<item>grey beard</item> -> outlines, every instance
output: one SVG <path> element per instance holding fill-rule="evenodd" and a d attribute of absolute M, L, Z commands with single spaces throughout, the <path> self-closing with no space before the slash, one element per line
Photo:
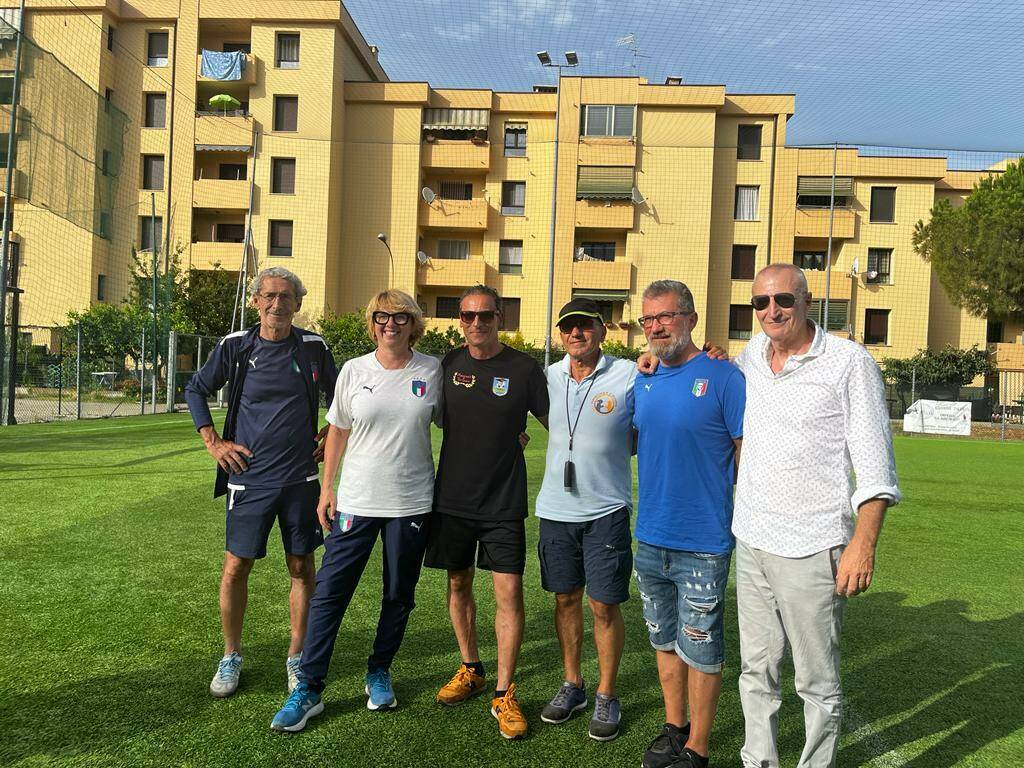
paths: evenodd
<path fill-rule="evenodd" d="M 675 338 L 668 341 L 662 342 L 650 341 L 650 350 L 653 355 L 660 360 L 671 359 L 678 357 L 683 351 L 686 346 L 682 339 Z"/>

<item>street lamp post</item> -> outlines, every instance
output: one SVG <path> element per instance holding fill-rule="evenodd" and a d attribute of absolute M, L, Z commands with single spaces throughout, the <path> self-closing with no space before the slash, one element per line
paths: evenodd
<path fill-rule="evenodd" d="M 558 74 L 558 83 L 556 87 L 556 111 L 555 120 L 553 186 L 551 213 L 549 269 L 547 293 L 547 312 L 545 328 L 544 367 L 546 371 L 550 363 L 550 357 L 552 341 L 551 328 L 551 321 L 553 309 L 553 287 L 555 267 L 555 245 L 558 180 L 560 106 L 560 99 L 561 95 L 560 84 L 563 68 L 573 68 L 579 65 L 578 57 L 575 51 L 567 51 L 564 55 L 566 60 L 565 64 L 553 62 L 547 51 L 541 51 L 536 54 L 541 66 L 557 68 Z"/>
<path fill-rule="evenodd" d="M 383 243 L 389 254 L 390 263 L 390 267 L 388 285 L 389 289 L 393 287 L 391 284 L 393 278 L 394 266 L 393 254 L 388 241 L 388 237 L 386 233 L 379 233 L 376 238 Z"/>

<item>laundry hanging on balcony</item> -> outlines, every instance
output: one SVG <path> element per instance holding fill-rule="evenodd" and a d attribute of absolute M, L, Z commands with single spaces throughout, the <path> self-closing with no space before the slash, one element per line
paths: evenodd
<path fill-rule="evenodd" d="M 201 76 L 212 79 L 223 81 L 236 81 L 242 79 L 245 66 L 245 53 L 241 51 L 222 52 L 203 49 L 201 53 Z"/>

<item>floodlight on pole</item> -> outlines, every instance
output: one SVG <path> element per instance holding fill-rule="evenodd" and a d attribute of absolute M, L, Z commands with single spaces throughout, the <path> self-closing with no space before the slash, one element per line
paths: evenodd
<path fill-rule="evenodd" d="M 545 372 L 550 364 L 552 340 L 551 331 L 551 323 L 553 311 L 553 294 L 555 263 L 555 245 L 558 179 L 559 141 L 560 109 L 561 94 L 560 83 L 563 67 L 572 68 L 579 66 L 578 54 L 574 51 L 568 51 L 564 53 L 566 64 L 554 63 L 547 51 L 539 51 L 537 57 L 543 67 L 555 67 L 558 72 L 558 86 L 556 92 L 556 113 L 554 143 L 554 176 L 551 212 L 549 268 L 547 294 L 547 316 L 544 351 L 544 366 Z"/>
<path fill-rule="evenodd" d="M 388 287 L 391 288 L 391 275 L 394 269 L 394 261 L 392 252 L 388 240 L 387 234 L 382 232 L 377 235 L 377 239 L 384 245 L 388 252 L 390 261 L 391 271 L 389 275 Z"/>

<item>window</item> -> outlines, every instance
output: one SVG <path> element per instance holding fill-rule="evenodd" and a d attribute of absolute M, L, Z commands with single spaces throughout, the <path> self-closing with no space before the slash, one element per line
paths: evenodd
<path fill-rule="evenodd" d="M 115 29 L 112 25 L 108 25 L 107 31 L 106 42 L 106 49 L 111 52 L 115 51 L 114 50 L 114 45 Z"/>
<path fill-rule="evenodd" d="M 448 318 L 453 319 L 459 317 L 460 305 L 460 299 L 457 297 L 448 297 L 438 296 L 436 300 L 435 317 L 442 318 Z"/>
<path fill-rule="evenodd" d="M 869 248 L 867 267 L 868 273 L 865 278 L 866 283 L 877 284 L 891 284 L 891 261 L 892 249 L 878 248 Z"/>
<path fill-rule="evenodd" d="M 247 165 L 244 163 L 220 163 L 218 170 L 218 180 L 247 180 Z"/>
<path fill-rule="evenodd" d="M 101 155 L 101 171 L 103 176 L 107 176 L 110 175 L 110 170 L 111 154 L 109 150 L 103 149 Z"/>
<path fill-rule="evenodd" d="M 0 71 L 0 104 L 9 105 L 13 103 L 14 72 L 11 70 Z"/>
<path fill-rule="evenodd" d="M 159 249 L 159 244 L 162 238 L 162 217 L 139 216 L 140 230 L 140 251 L 154 251 L 154 245 Z"/>
<path fill-rule="evenodd" d="M 825 271 L 825 251 L 798 251 L 794 253 L 793 262 L 796 266 L 804 270 L 821 271 Z"/>
<path fill-rule="evenodd" d="M 288 257 L 292 256 L 293 226 L 293 222 L 289 220 L 270 220 L 270 235 L 269 252 L 271 256 L 281 256 Z"/>
<path fill-rule="evenodd" d="M 504 146 L 504 157 L 522 157 L 526 155 L 527 135 L 527 125 L 524 123 L 505 123 Z"/>
<path fill-rule="evenodd" d="M 153 67 L 166 67 L 168 64 L 168 38 L 169 36 L 167 32 L 150 32 L 147 36 L 147 65 Z"/>
<path fill-rule="evenodd" d="M 601 317 L 601 321 L 606 324 L 613 323 L 612 319 L 615 308 L 615 304 L 619 304 L 619 309 L 621 310 L 623 302 L 614 302 L 610 300 L 596 300 L 597 307 Z"/>
<path fill-rule="evenodd" d="M 437 259 L 466 260 L 469 258 L 469 241 L 465 240 L 457 240 L 443 239 L 438 241 Z"/>
<path fill-rule="evenodd" d="M 865 309 L 864 345 L 883 345 L 887 344 L 889 310 L 885 309 Z"/>
<path fill-rule="evenodd" d="M 472 200 L 473 187 L 472 183 L 460 181 L 441 181 L 439 198 L 449 200 Z"/>
<path fill-rule="evenodd" d="M 522 274 L 523 240 L 501 240 L 499 247 L 499 273 L 506 274 Z"/>
<path fill-rule="evenodd" d="M 145 102 L 144 127 L 153 128 L 164 128 L 166 115 L 166 93 L 147 93 L 145 96 Z"/>
<path fill-rule="evenodd" d="M 103 274 L 97 274 L 97 295 L 96 297 L 98 301 L 105 301 L 106 295 L 106 276 Z"/>
<path fill-rule="evenodd" d="M 731 275 L 732 279 L 753 280 L 755 272 L 756 245 L 742 245 L 734 244 L 732 250 L 732 258 Z"/>
<path fill-rule="evenodd" d="M 635 108 L 631 105 L 584 105 L 581 111 L 581 135 L 590 136 L 606 137 L 610 136 L 631 138 L 634 134 L 634 116 Z"/>
<path fill-rule="evenodd" d="M 287 131 L 292 132 L 297 130 L 298 96 L 274 96 L 274 110 L 273 123 L 275 131 Z"/>
<path fill-rule="evenodd" d="M 993 344 L 1002 342 L 1003 334 L 1003 322 L 1001 321 L 987 320 L 986 337 L 986 343 Z"/>
<path fill-rule="evenodd" d="M 99 223 L 98 232 L 99 236 L 105 239 L 109 239 L 111 230 L 110 222 L 111 220 L 111 213 L 102 210 L 99 215 Z"/>
<path fill-rule="evenodd" d="M 615 242 L 584 242 L 580 245 L 584 258 L 578 258 L 575 260 L 589 260 L 614 261 L 616 246 Z"/>
<path fill-rule="evenodd" d="M 729 316 L 729 326 L 728 339 L 746 340 L 751 338 L 753 323 L 753 308 L 749 305 L 730 305 Z"/>
<path fill-rule="evenodd" d="M 737 159 L 742 160 L 761 160 L 761 150 L 762 128 L 760 125 L 740 125 L 738 129 L 737 152 Z"/>
<path fill-rule="evenodd" d="M 251 53 L 251 42 L 224 42 L 222 46 L 222 52 L 240 52 L 248 54 Z"/>
<path fill-rule="evenodd" d="M 291 158 L 273 158 L 272 166 L 271 192 L 277 194 L 295 194 L 295 159 Z"/>
<path fill-rule="evenodd" d="M 276 47 L 275 66 L 279 68 L 298 68 L 299 64 L 299 33 L 278 33 L 276 39 Z"/>
<path fill-rule="evenodd" d="M 827 331 L 843 331 L 849 329 L 849 300 L 829 300 L 829 315 L 827 327 Z M 824 305 L 822 300 L 814 299 L 809 303 L 808 317 L 824 327 L 825 323 L 822 316 Z"/>
<path fill-rule="evenodd" d="M 830 201 L 834 198 L 834 207 L 848 207 L 853 197 L 853 177 L 809 176 L 799 176 L 797 180 L 797 206 L 804 208 L 830 208 Z"/>
<path fill-rule="evenodd" d="M 758 218 L 759 204 L 759 186 L 746 186 L 736 185 L 734 218 L 738 221 L 756 221 Z"/>
<path fill-rule="evenodd" d="M 870 222 L 889 223 L 894 222 L 895 197 L 896 191 L 896 187 L 871 187 L 870 218 Z"/>
<path fill-rule="evenodd" d="M 501 213 L 504 215 L 524 215 L 525 209 L 525 193 L 526 183 L 522 181 L 506 181 L 502 183 L 502 206 Z"/>
<path fill-rule="evenodd" d="M 242 243 L 245 239 L 245 225 L 238 223 L 224 223 L 220 222 L 215 225 L 215 242 Z"/>
<path fill-rule="evenodd" d="M 143 179 L 142 188 L 146 190 L 162 190 L 164 187 L 164 155 L 143 155 Z"/>
<path fill-rule="evenodd" d="M 109 115 L 109 109 L 112 103 L 113 91 L 109 88 L 105 88 L 104 93 L 104 113 Z M 9 102 L 4 102 L 0 101 L 0 103 L 11 103 Z"/>
<path fill-rule="evenodd" d="M 502 330 L 507 331 L 515 331 L 519 329 L 521 312 L 521 299 L 517 298 L 505 298 L 502 302 Z"/>

